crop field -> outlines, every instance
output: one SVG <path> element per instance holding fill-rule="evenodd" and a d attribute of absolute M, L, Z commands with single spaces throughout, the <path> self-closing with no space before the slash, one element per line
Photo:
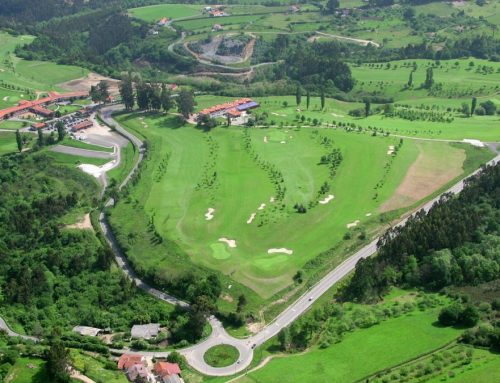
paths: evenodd
<path fill-rule="evenodd" d="M 208 133 L 188 126 L 176 128 L 174 119 L 151 115 L 143 120 L 132 116 L 121 116 L 121 122 L 151 142 L 151 165 L 144 170 L 141 183 L 132 192 L 133 198 L 154 222 L 155 231 L 172 241 L 188 254 L 194 263 L 220 271 L 253 290 L 263 298 L 268 298 L 292 283 L 292 277 L 305 263 L 341 241 L 345 233 L 377 222 L 379 215 L 390 210 L 409 207 L 462 175 L 464 163 L 470 154 L 471 147 L 451 145 L 443 142 L 426 142 L 401 139 L 335 129 L 285 127 L 244 129 L 236 127 L 220 127 Z M 123 203 L 112 216 L 124 228 L 131 212 Z M 160 257 L 142 252 L 139 262 L 145 266 L 162 262 Z M 475 149 L 481 153 L 472 160 L 477 164 L 491 156 L 485 151 Z M 414 175 L 413 182 L 420 183 L 417 189 L 404 175 L 409 171 Z M 391 147 L 398 147 L 397 155 L 387 154 Z M 298 213 L 298 206 L 304 206 L 307 213 Z M 209 102 L 200 98 L 198 108 Z"/>
<path fill-rule="evenodd" d="M 321 383 L 325 382 L 349 382 L 356 381 L 375 372 L 416 357 L 423 353 L 431 351 L 458 337 L 462 331 L 452 328 L 442 328 L 434 325 L 439 310 L 414 311 L 411 314 L 388 320 L 367 329 L 358 330 L 347 334 L 341 342 L 324 349 L 315 348 L 303 354 L 287 356 L 286 358 L 275 358 L 262 368 L 236 381 L 239 383 L 262 382 L 270 383 L 282 381 L 282 377 L 293 371 L 294 381 Z"/>

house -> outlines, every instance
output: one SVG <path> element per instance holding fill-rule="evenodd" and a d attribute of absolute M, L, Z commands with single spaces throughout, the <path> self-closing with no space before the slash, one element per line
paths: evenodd
<path fill-rule="evenodd" d="M 128 369 L 127 374 L 128 379 L 132 382 L 136 382 L 140 376 L 142 381 L 151 382 L 155 382 L 155 378 L 154 378 L 153 374 L 151 374 L 144 364 L 140 363 L 134 365 Z"/>
<path fill-rule="evenodd" d="M 245 112 L 251 109 L 259 107 L 258 103 L 249 98 L 242 98 L 232 102 L 216 105 L 212 107 L 204 109 L 199 112 L 199 120 L 205 115 L 207 115 L 211 118 L 223 117 L 229 115 L 231 118 L 231 115 L 238 117 L 243 112 Z"/>
<path fill-rule="evenodd" d="M 161 18 L 157 24 L 162 27 L 167 25 L 169 21 L 169 18 L 165 17 Z"/>
<path fill-rule="evenodd" d="M 20 101 L 17 106 L 14 106 L 0 110 L 0 119 L 7 119 L 20 114 L 32 112 L 36 114 L 40 114 L 45 117 L 49 115 L 49 110 L 43 107 L 47 105 L 63 101 L 88 97 L 88 92 L 73 92 L 64 94 L 60 94 L 56 92 L 49 92 L 47 97 L 44 97 L 34 101 L 24 100 Z M 50 111 L 50 116 L 55 112 Z"/>
<path fill-rule="evenodd" d="M 222 25 L 218 24 L 214 24 L 212 28 L 212 31 L 222 31 L 224 29 Z"/>
<path fill-rule="evenodd" d="M 131 334 L 132 338 L 140 339 L 144 339 L 148 340 L 149 339 L 154 338 L 158 335 L 160 327 L 161 326 L 157 323 L 150 323 L 152 324 L 140 325 L 134 325 L 131 330 Z"/>
<path fill-rule="evenodd" d="M 98 328 L 91 327 L 85 326 L 76 326 L 73 328 L 73 332 L 75 332 L 83 336 L 88 336 L 95 337 L 101 333 L 103 332 L 103 330 Z"/>
<path fill-rule="evenodd" d="M 218 17 L 227 16 L 229 15 L 220 10 L 216 9 L 215 9 L 208 12 L 211 17 Z"/>
<path fill-rule="evenodd" d="M 299 7 L 295 5 L 291 5 L 290 7 L 289 5 L 288 12 L 295 13 L 300 11 L 300 8 Z"/>
<path fill-rule="evenodd" d="M 136 354 L 122 354 L 119 359 L 118 364 L 118 369 L 123 370 L 127 370 L 133 366 L 137 364 L 143 364 L 145 363 L 145 359 L 142 355 Z"/>
<path fill-rule="evenodd" d="M 36 131 L 40 129 L 42 129 L 46 127 L 46 124 L 44 123 L 35 123 L 31 124 L 31 130 L 35 130 Z"/>
<path fill-rule="evenodd" d="M 72 127 L 72 131 L 76 132 L 85 129 L 89 128 L 93 126 L 93 122 L 89 120 L 83 120 Z"/>
<path fill-rule="evenodd" d="M 172 90 L 176 90 L 178 87 L 178 85 L 174 83 L 172 84 L 170 84 L 170 89 Z"/>
<path fill-rule="evenodd" d="M 157 362 L 154 367 L 154 371 L 156 375 L 158 375 L 163 383 L 182 383 L 183 381 L 180 376 L 181 372 L 179 365 L 177 363 L 161 362 Z"/>

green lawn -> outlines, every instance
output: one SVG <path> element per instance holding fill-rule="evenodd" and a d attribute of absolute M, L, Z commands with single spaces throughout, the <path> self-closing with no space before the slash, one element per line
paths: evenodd
<path fill-rule="evenodd" d="M 114 151 L 113 147 L 106 147 L 104 146 L 91 144 L 84 141 L 77 140 L 70 138 L 65 138 L 63 142 L 60 143 L 61 145 L 78 148 L 90 150 L 107 152 L 111 153 Z"/>
<path fill-rule="evenodd" d="M 107 175 L 110 180 L 113 179 L 118 183 L 122 182 L 128 174 L 134 165 L 138 157 L 138 153 L 133 145 L 129 142 L 126 146 L 121 148 L 121 161 L 119 166 L 114 168 L 107 173 Z"/>
<path fill-rule="evenodd" d="M 406 139 L 396 157 L 387 154 L 389 146 L 397 145 L 401 139 L 334 129 L 294 128 L 244 129 L 236 127 L 219 127 L 207 133 L 189 126 L 178 127 L 175 117 L 148 116 L 144 122 L 134 115 L 118 117 L 120 122 L 150 142 L 150 160 L 143 169 L 140 183 L 132 190 L 129 201 L 121 203 L 112 211 L 111 222 L 124 235 L 131 233 L 125 241 L 130 248 L 128 255 L 139 268 L 165 268 L 172 259 L 146 241 L 148 235 L 139 233 L 138 219 L 147 221 L 153 216 L 157 232 L 184 251 L 195 264 L 222 272 L 266 299 L 292 284 L 293 274 L 321 252 L 341 243 L 348 224 L 358 221 L 356 231 L 376 224 L 385 204 L 401 185 L 409 168 L 419 156 L 425 159 L 417 164 L 418 176 L 440 179 L 443 172 L 453 171 L 417 197 L 395 207 L 408 207 L 461 175 L 467 154 L 464 148 L 440 142 L 428 143 Z M 344 157 L 332 180 L 327 167 L 319 164 L 320 158 L 336 147 Z M 294 204 L 308 206 L 307 214 L 296 214 Z M 276 176 L 270 176 L 270 168 L 276 169 L 284 180 L 276 184 Z M 321 197 L 317 193 L 326 181 L 331 189 Z M 267 252 L 271 249 L 292 249 L 293 254 Z M 472 161 L 477 166 L 491 155 L 486 154 Z M 205 216 L 210 208 L 215 209 L 214 218 L 208 221 Z M 336 197 L 325 204 L 319 204 L 329 193 Z M 278 198 L 277 184 L 286 190 L 282 198 Z M 333 146 L 328 148 L 321 144 L 321 140 L 331 140 Z M 223 238 L 236 241 L 236 248 L 224 242 Z M 204 107 L 204 98 L 200 97 L 198 108 Z M 246 138 L 250 143 L 250 151 L 245 149 Z M 247 223 L 254 213 L 253 221 Z"/>
<path fill-rule="evenodd" d="M 347 334 L 341 342 L 324 349 L 315 348 L 301 355 L 293 355 L 282 358 L 276 358 L 272 360 L 264 367 L 238 380 L 239 383 L 281 382 L 286 375 L 288 382 L 309 382 L 313 383 L 332 382 L 352 382 L 385 368 L 400 363 L 437 348 L 458 337 L 461 331 L 453 328 L 442 328 L 434 325 L 439 310 L 416 311 L 398 318 L 388 320 L 367 329 L 363 329 Z"/>
<path fill-rule="evenodd" d="M 216 367 L 225 367 L 233 364 L 237 361 L 239 357 L 239 353 L 237 349 L 233 346 L 229 345 L 218 345 L 211 348 L 204 354 L 204 358 L 205 362 L 211 366 Z"/>
<path fill-rule="evenodd" d="M 75 155 L 68 154 L 64 153 L 54 152 L 47 150 L 45 153 L 51 157 L 59 164 L 67 165 L 72 166 L 76 166 L 82 164 L 90 164 L 98 166 L 104 165 L 105 163 L 109 162 L 109 159 L 94 158 Z"/>
<path fill-rule="evenodd" d="M 16 152 L 17 150 L 17 145 L 15 135 L 14 133 L 6 132 L 0 132 L 0 155 L 3 155 L 9 153 Z"/>
<path fill-rule="evenodd" d="M 46 362 L 40 359 L 30 358 L 19 358 L 8 374 L 5 378 L 5 382 L 16 383 L 45 383 L 50 382 L 50 378 L 48 376 L 46 372 L 45 367 Z"/>
<path fill-rule="evenodd" d="M 156 22 L 165 17 L 172 19 L 201 15 L 204 5 L 200 4 L 193 5 L 187 4 L 162 4 L 158 5 L 154 5 L 130 9 L 129 12 L 132 16 L 150 22 Z"/>
<path fill-rule="evenodd" d="M 127 378 L 124 372 L 116 369 L 117 368 L 111 369 L 106 368 L 106 363 L 109 363 L 115 366 L 114 362 L 106 361 L 106 359 L 100 356 L 94 357 L 88 355 L 81 351 L 71 349 L 70 355 L 73 362 L 73 366 L 78 370 L 90 378 L 97 382 L 116 383 L 124 383 L 128 382 Z"/>

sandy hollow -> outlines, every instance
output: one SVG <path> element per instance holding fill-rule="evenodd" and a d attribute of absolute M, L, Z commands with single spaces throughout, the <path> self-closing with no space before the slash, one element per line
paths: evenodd
<path fill-rule="evenodd" d="M 325 205 L 323 204 L 328 204 L 330 201 L 334 199 L 334 195 L 330 195 L 332 194 L 329 195 L 325 198 L 324 199 L 319 201 L 319 203 Z"/>
<path fill-rule="evenodd" d="M 208 208 L 208 210 L 206 214 L 205 213 L 205 218 L 208 222 L 208 220 L 212 220 L 214 218 L 214 214 L 215 210 L 214 208 Z"/>
<path fill-rule="evenodd" d="M 270 248 L 272 249 L 268 249 L 267 253 L 270 254 L 280 253 L 283 254 L 291 255 L 293 254 L 293 250 L 288 249 L 284 248 Z"/>
<path fill-rule="evenodd" d="M 356 227 L 360 222 L 361 221 L 357 220 L 351 223 L 347 224 L 347 228 L 349 228 Z"/>
<path fill-rule="evenodd" d="M 265 135 L 263 140 L 265 144 L 266 143 L 267 145 L 268 141 L 268 137 L 266 136 Z"/>
<path fill-rule="evenodd" d="M 236 240 L 229 239 L 224 237 L 218 239 L 219 242 L 223 242 L 227 244 L 230 248 L 235 248 L 237 247 Z"/>
<path fill-rule="evenodd" d="M 267 204 L 263 203 L 259 206 L 258 210 L 262 210 L 267 206 L 265 205 Z"/>
<path fill-rule="evenodd" d="M 251 224 L 254 219 L 256 215 L 256 213 L 252 213 L 248 220 L 247 219 L 247 224 Z"/>

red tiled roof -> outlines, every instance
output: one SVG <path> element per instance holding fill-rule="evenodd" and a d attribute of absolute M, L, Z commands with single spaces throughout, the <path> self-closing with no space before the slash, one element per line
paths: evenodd
<path fill-rule="evenodd" d="M 47 117 L 50 116 L 51 116 L 55 113 L 51 110 L 47 109 L 40 106 L 34 106 L 30 108 L 34 113 L 42 115 Z"/>
<path fill-rule="evenodd" d="M 75 132 L 76 131 L 88 128 L 93 126 L 93 123 L 89 120 L 85 120 L 80 123 L 76 125 L 72 128 Z"/>
<path fill-rule="evenodd" d="M 118 369 L 123 370 L 123 369 L 127 369 L 131 367 L 136 364 L 140 364 L 144 358 L 140 355 L 136 354 L 124 354 L 119 358 L 118 365 Z"/>
<path fill-rule="evenodd" d="M 252 99 L 248 98 L 242 98 L 240 99 L 235 101 L 217 105 L 204 109 L 200 111 L 200 114 L 209 114 L 224 110 L 229 110 L 237 107 L 238 106 L 252 101 Z"/>
<path fill-rule="evenodd" d="M 182 372 L 181 371 L 178 364 L 176 363 L 162 362 L 157 362 L 154 368 L 156 373 L 161 376 L 176 374 L 180 374 Z"/>
<path fill-rule="evenodd" d="M 35 123 L 31 125 L 33 128 L 38 129 L 44 128 L 47 125 L 44 123 Z"/>
<path fill-rule="evenodd" d="M 31 108 L 32 110 L 35 107 L 44 105 L 48 103 L 52 103 L 73 98 L 85 97 L 88 96 L 88 92 L 73 92 L 62 94 L 55 92 L 49 92 L 48 96 L 37 100 L 32 101 L 26 100 L 22 100 L 15 106 L 0 110 L 0 120 L 13 114 L 26 111 Z"/>

